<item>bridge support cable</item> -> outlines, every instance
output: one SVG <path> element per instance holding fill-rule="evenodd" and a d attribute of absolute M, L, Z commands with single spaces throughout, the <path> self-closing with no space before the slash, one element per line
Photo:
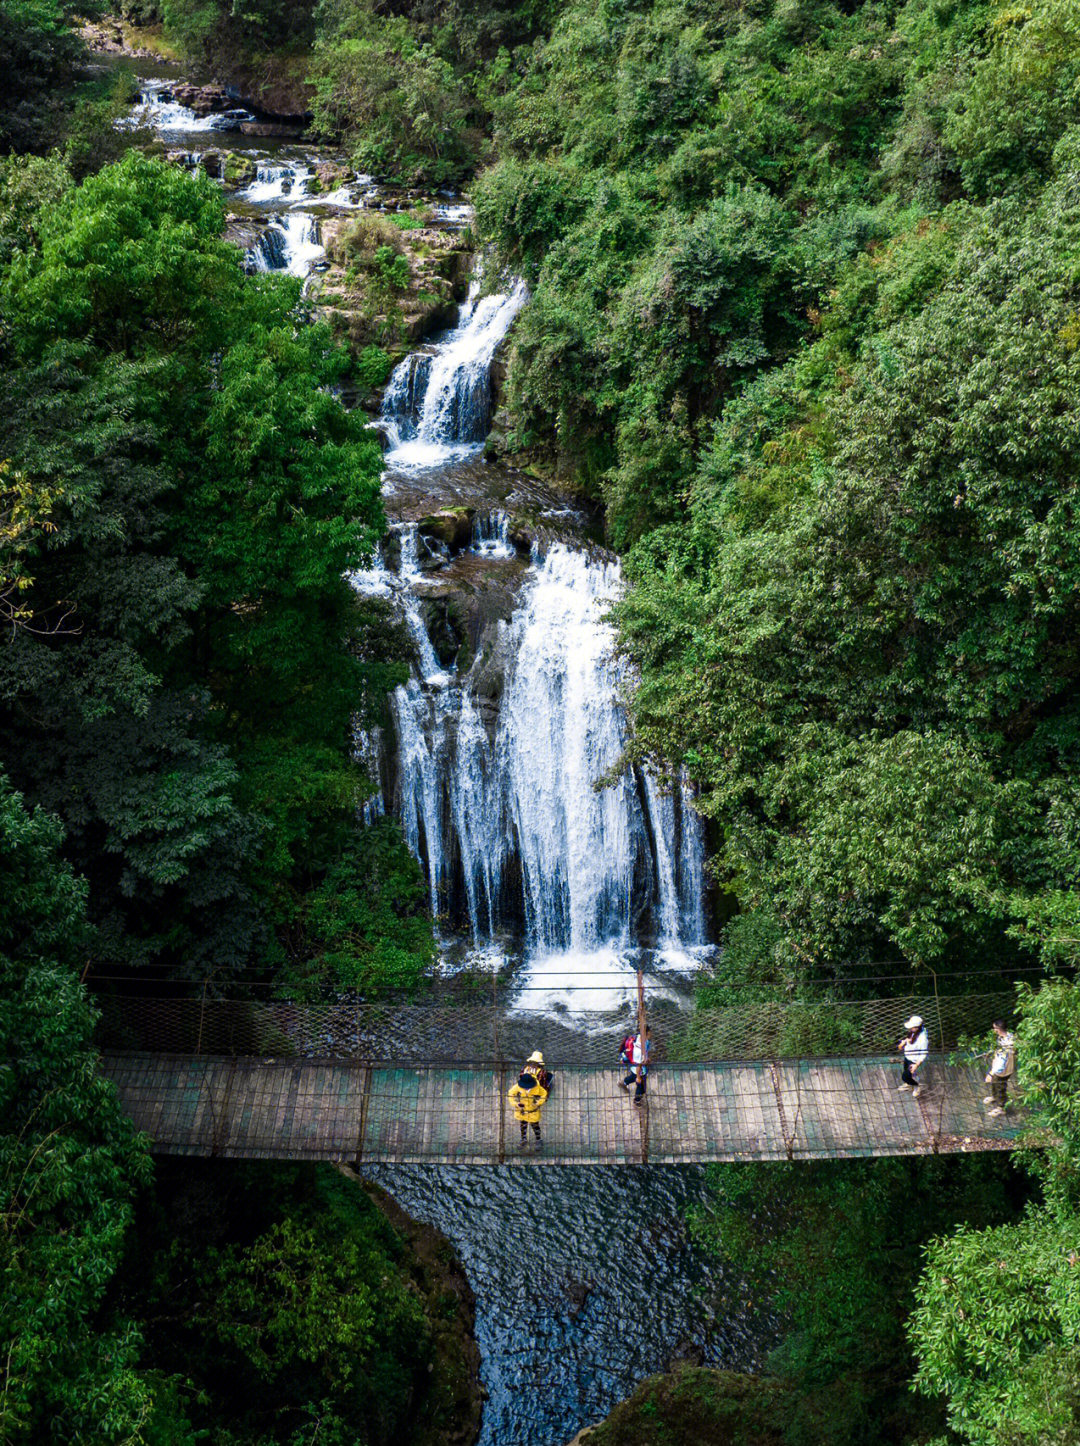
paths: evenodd
<path fill-rule="evenodd" d="M 507 1094 L 507 1067 L 503 1064 L 495 1071 L 497 1110 L 498 1108 L 498 1131 L 497 1162 L 500 1166 L 506 1163 L 506 1117 L 508 1105 Z"/>
<path fill-rule="evenodd" d="M 636 975 L 637 997 L 637 1016 L 638 1032 L 641 1043 L 642 1061 L 646 1058 L 648 1031 L 648 1024 L 646 1015 L 643 972 L 639 968 Z M 649 1164 L 649 1095 L 647 1087 L 637 1112 L 642 1165 Z M 639 1061 L 637 1072 L 637 1085 L 641 1086 L 643 1078 L 644 1063 Z"/>
<path fill-rule="evenodd" d="M 788 1161 L 794 1160 L 795 1139 L 794 1132 L 789 1129 L 785 1109 L 781 1087 L 778 1062 L 771 1059 L 768 1063 L 768 1068 L 771 1081 L 777 1110 L 781 1133 L 784 1142 Z"/>
<path fill-rule="evenodd" d="M 220 1105 L 220 1109 L 215 1108 L 213 1097 L 213 1086 L 210 1082 L 211 1100 L 211 1109 L 213 1113 L 213 1142 L 212 1155 L 217 1158 L 225 1146 L 233 1081 L 236 1073 L 237 1061 L 234 1057 L 229 1062 L 228 1070 L 225 1076 Z M 212 1077 L 208 1075 L 206 1080 L 211 1081 Z"/>

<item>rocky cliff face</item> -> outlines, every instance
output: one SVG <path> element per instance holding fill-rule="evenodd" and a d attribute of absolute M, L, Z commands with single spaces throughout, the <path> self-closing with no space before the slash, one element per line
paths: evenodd
<path fill-rule="evenodd" d="M 454 324 L 459 304 L 465 293 L 473 257 L 471 238 L 460 229 L 431 224 L 400 231 L 393 239 L 405 261 L 404 285 L 386 286 L 377 270 L 352 256 L 347 238 L 357 224 L 357 217 L 336 215 L 322 220 L 322 237 L 329 261 L 323 273 L 312 283 L 311 294 L 339 334 L 357 351 L 376 344 L 396 356 L 423 341 L 431 334 Z M 422 211 L 431 204 L 418 192 L 396 192 L 387 188 L 381 195 L 382 212 L 372 206 L 373 215 L 402 210 Z"/>

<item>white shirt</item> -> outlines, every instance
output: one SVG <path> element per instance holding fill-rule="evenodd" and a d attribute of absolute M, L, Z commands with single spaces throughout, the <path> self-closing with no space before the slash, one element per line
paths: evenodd
<path fill-rule="evenodd" d="M 908 1039 L 904 1042 L 903 1049 L 904 1056 L 913 1067 L 919 1067 L 925 1060 L 928 1053 L 928 1034 L 924 1025 L 919 1031 L 914 1040 Z"/>

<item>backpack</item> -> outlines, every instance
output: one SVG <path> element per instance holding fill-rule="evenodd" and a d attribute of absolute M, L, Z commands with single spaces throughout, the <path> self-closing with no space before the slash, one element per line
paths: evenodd
<path fill-rule="evenodd" d="M 627 1062 L 632 1062 L 635 1039 L 635 1035 L 629 1035 L 623 1041 L 621 1047 L 621 1053 L 626 1056 Z"/>

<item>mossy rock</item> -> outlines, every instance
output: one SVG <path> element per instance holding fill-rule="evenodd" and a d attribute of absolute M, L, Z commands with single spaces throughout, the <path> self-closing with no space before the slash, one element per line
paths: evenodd
<path fill-rule="evenodd" d="M 234 152 L 229 152 L 224 155 L 221 173 L 224 183 L 228 186 L 240 188 L 251 184 L 256 179 L 257 169 L 255 162 L 248 157 Z"/>
<path fill-rule="evenodd" d="M 443 542 L 452 554 L 467 548 L 471 542 L 472 530 L 473 510 L 466 508 L 455 508 L 441 511 L 423 518 L 419 521 L 418 530 L 421 535 Z"/>
<path fill-rule="evenodd" d="M 788 1395 L 779 1382 L 766 1378 L 684 1365 L 666 1374 L 646 1379 L 629 1399 L 617 1406 L 605 1421 L 580 1433 L 577 1439 L 581 1446 L 782 1446 Z"/>

